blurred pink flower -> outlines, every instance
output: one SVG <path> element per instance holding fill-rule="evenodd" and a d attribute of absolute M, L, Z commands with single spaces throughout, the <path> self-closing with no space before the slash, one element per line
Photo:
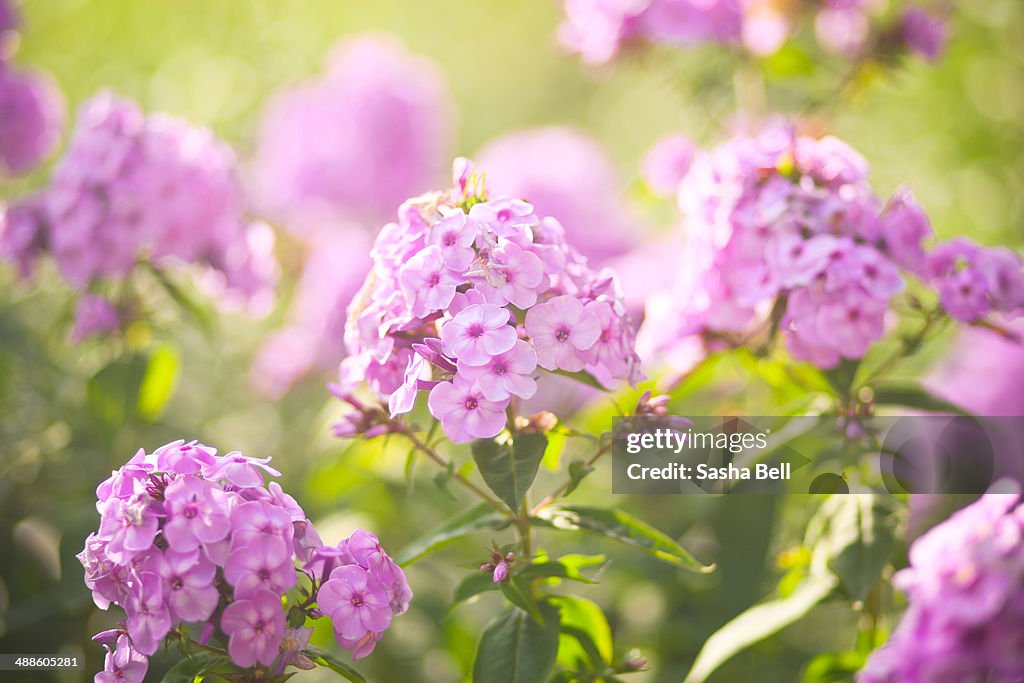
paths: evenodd
<path fill-rule="evenodd" d="M 1024 393 L 1020 389 L 1024 384 L 1024 345 L 1019 341 L 1008 339 L 995 332 L 981 328 L 968 327 L 959 332 L 949 352 L 925 380 L 926 386 L 932 391 L 953 403 L 977 415 L 986 416 L 1024 416 Z M 1024 321 L 1019 321 L 1009 327 L 1014 334 L 1024 334 Z"/>
<path fill-rule="evenodd" d="M 624 188 L 611 161 L 595 140 L 571 128 L 547 127 L 513 132 L 490 141 L 479 152 L 479 167 L 487 169 L 487 182 L 492 194 L 528 198 L 538 214 L 556 216 L 564 228 L 567 240 L 594 265 L 604 265 L 610 258 L 625 253 L 638 241 L 639 221 L 628 209 L 623 198 Z"/>
<path fill-rule="evenodd" d="M 317 246 L 310 250 L 300 279 L 292 296 L 286 324 L 269 336 L 259 352 L 250 374 L 252 384 L 262 394 L 274 398 L 282 396 L 292 385 L 308 374 L 320 370 L 334 370 L 344 355 L 343 339 L 347 306 L 361 285 L 370 266 L 371 237 L 367 231 L 351 226 L 333 226 L 320 232 L 310 241 Z"/>
<path fill-rule="evenodd" d="M 586 63 L 597 64 L 609 61 L 627 41 L 637 40 L 683 46 L 704 42 L 734 42 L 740 37 L 742 18 L 742 0 L 564 0 L 564 20 L 558 30 L 560 42 L 571 51 L 579 54 Z"/>
<path fill-rule="evenodd" d="M 19 17 L 10 0 L 0 0 L 0 34 L 16 30 L 20 22 Z"/>
<path fill-rule="evenodd" d="M 65 120 L 65 104 L 63 96 L 51 77 L 45 74 L 17 70 L 3 61 L 0 53 L 0 172 L 12 174 L 22 174 L 32 169 L 56 148 Z M 3 32 L 3 8 L 0 6 L 0 33 Z"/>
<path fill-rule="evenodd" d="M 643 177 L 645 182 L 654 193 L 663 196 L 669 196 L 673 194 L 692 164 L 695 152 L 694 144 L 688 137 L 678 134 L 669 134 L 659 139 L 647 152 L 643 161 Z"/>
<path fill-rule="evenodd" d="M 791 29 L 791 18 L 781 3 L 776 0 L 748 0 L 745 4 L 742 33 L 742 40 L 745 47 L 753 54 L 759 56 L 768 56 L 777 52 L 785 42 Z"/>
<path fill-rule="evenodd" d="M 306 235 L 323 219 L 343 218 L 373 229 L 387 221 L 404 198 L 421 193 L 444 178 L 452 138 L 454 107 L 442 74 L 432 62 L 410 53 L 395 39 L 384 36 L 364 36 L 339 43 L 328 60 L 325 74 L 282 90 L 265 109 L 251 180 L 252 201 L 268 216 L 285 223 L 295 234 Z"/>
<path fill-rule="evenodd" d="M 189 264 L 199 265 L 203 280 L 230 307 L 246 306 L 251 313 L 263 314 L 270 308 L 277 275 L 273 234 L 267 225 L 247 223 L 237 181 L 234 152 L 208 129 L 165 114 L 146 115 L 137 104 L 103 90 L 80 107 L 73 136 L 46 189 L 9 209 L 0 253 L 18 261 L 23 275 L 29 275 L 35 254 L 45 249 L 55 260 L 65 281 L 81 290 L 99 280 L 119 281 L 129 277 L 141 262 L 162 270 Z"/>
<path fill-rule="evenodd" d="M 930 62 L 938 61 L 941 57 L 949 38 L 949 29 L 945 19 L 921 7 L 912 6 L 904 10 L 901 19 L 901 33 L 904 41 L 910 50 Z"/>
<path fill-rule="evenodd" d="M 116 308 L 106 299 L 90 294 L 84 294 L 78 301 L 76 305 L 73 328 L 70 333 L 71 342 L 76 343 L 90 337 L 100 335 L 118 329 L 121 322 Z"/>
<path fill-rule="evenodd" d="M 851 57 L 857 56 L 863 51 L 867 43 L 871 29 L 870 19 L 858 3 L 833 4 L 833 6 L 826 7 L 817 14 L 814 24 L 815 33 L 819 44 L 826 52 Z"/>

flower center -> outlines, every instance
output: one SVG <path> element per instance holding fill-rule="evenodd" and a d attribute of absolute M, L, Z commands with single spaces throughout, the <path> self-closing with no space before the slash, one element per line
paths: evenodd
<path fill-rule="evenodd" d="M 427 283 L 430 288 L 436 287 L 440 282 L 441 276 L 440 278 L 440 273 L 431 273 L 427 280 Z"/>
<path fill-rule="evenodd" d="M 170 584 L 172 590 L 177 591 L 182 589 L 184 584 L 183 580 L 178 576 L 176 576 L 171 579 Z"/>
<path fill-rule="evenodd" d="M 497 219 L 502 222 L 507 222 L 511 217 L 511 213 L 509 209 L 501 209 L 497 214 Z"/>
<path fill-rule="evenodd" d="M 442 242 L 445 247 L 453 247 L 456 243 L 456 234 L 452 232 L 446 232 L 443 237 Z"/>
<path fill-rule="evenodd" d="M 485 329 L 483 325 L 479 323 L 473 323 L 467 327 L 466 332 L 468 336 L 473 338 L 477 338 L 481 337 L 485 333 Z"/>
<path fill-rule="evenodd" d="M 363 596 L 356 594 L 358 595 L 353 595 L 350 601 L 354 607 L 361 607 L 364 603 Z"/>
<path fill-rule="evenodd" d="M 492 373 L 500 376 L 506 374 L 508 370 L 506 362 L 500 361 L 496 361 L 492 366 Z"/>
<path fill-rule="evenodd" d="M 261 581 L 268 581 L 270 578 L 270 573 L 265 567 L 258 572 L 258 576 Z"/>
<path fill-rule="evenodd" d="M 470 396 L 465 398 L 464 404 L 465 408 L 470 411 L 477 409 L 479 402 L 475 397 Z"/>
<path fill-rule="evenodd" d="M 565 342 L 570 338 L 571 331 L 567 325 L 563 325 L 558 327 L 555 331 L 554 335 L 556 340 L 561 343 Z"/>
<path fill-rule="evenodd" d="M 253 624 L 253 629 L 254 633 L 258 634 L 262 634 L 266 627 L 265 621 L 259 620 Z"/>
<path fill-rule="evenodd" d="M 192 504 L 187 504 L 182 512 L 183 516 L 187 519 L 192 519 L 198 516 L 198 510 L 196 505 Z"/>

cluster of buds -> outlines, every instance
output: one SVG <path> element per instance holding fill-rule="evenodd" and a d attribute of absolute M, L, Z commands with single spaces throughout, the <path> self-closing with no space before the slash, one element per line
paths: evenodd
<path fill-rule="evenodd" d="M 494 583 L 501 583 L 508 579 L 509 570 L 515 559 L 515 553 L 510 551 L 503 554 L 499 549 L 493 548 L 490 552 L 491 561 L 485 563 L 480 566 L 480 571 L 492 574 Z"/>

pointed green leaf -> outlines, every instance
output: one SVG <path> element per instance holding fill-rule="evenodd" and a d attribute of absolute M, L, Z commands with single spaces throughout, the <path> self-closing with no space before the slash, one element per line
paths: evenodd
<path fill-rule="evenodd" d="M 456 587 L 453 597 L 453 605 L 460 603 L 482 593 L 499 590 L 499 585 L 493 581 L 493 577 L 492 573 L 480 571 L 467 575 Z"/>
<path fill-rule="evenodd" d="M 559 610 L 552 605 L 545 603 L 540 606 L 545 625 L 540 625 L 525 612 L 517 607 L 509 607 L 490 622 L 483 634 L 476 655 L 473 668 L 473 683 L 540 683 L 548 680 L 554 670 L 559 643 Z"/>
<path fill-rule="evenodd" d="M 553 373 L 559 375 L 575 380 L 585 385 L 603 392 L 608 391 L 606 387 L 595 377 L 587 371 L 572 372 L 561 370 L 554 370 Z"/>
<path fill-rule="evenodd" d="M 563 496 L 568 496 L 576 489 L 585 477 L 595 470 L 594 468 L 581 460 L 575 460 L 569 464 L 568 469 L 570 480 Z"/>
<path fill-rule="evenodd" d="M 602 555 L 593 556 L 577 555 L 567 555 L 553 561 L 539 562 L 527 566 L 516 575 L 528 580 L 540 578 L 555 578 L 571 580 L 583 583 L 593 584 L 598 582 L 585 576 L 579 570 L 583 567 L 605 564 L 606 558 Z"/>
<path fill-rule="evenodd" d="M 699 653 L 693 666 L 683 683 L 703 683 L 712 673 L 733 656 L 754 644 L 776 633 L 800 619 L 831 594 L 838 582 L 832 575 L 811 575 L 788 597 L 759 604 L 747 610 L 726 624 L 707 640 Z"/>
<path fill-rule="evenodd" d="M 470 534 L 485 531 L 501 531 L 510 525 L 510 520 L 485 502 L 457 515 L 446 522 L 441 526 L 415 540 L 398 553 L 395 559 L 401 566 L 407 566 L 436 550 L 460 538 Z"/>
<path fill-rule="evenodd" d="M 212 337 L 216 328 L 216 317 L 208 305 L 194 298 L 192 294 L 181 287 L 161 269 L 151 265 L 149 271 L 177 305 L 192 317 L 207 337 Z"/>
<path fill-rule="evenodd" d="M 211 652 L 200 652 L 181 660 L 168 670 L 162 679 L 162 683 L 198 683 L 204 680 L 204 674 L 214 668 L 226 663 L 226 658 Z"/>
<path fill-rule="evenodd" d="M 365 677 L 356 669 L 351 665 L 335 656 L 334 654 L 324 649 L 314 646 L 308 646 L 305 651 L 306 655 L 312 660 L 319 665 L 330 669 L 353 683 L 366 683 Z"/>
<path fill-rule="evenodd" d="M 875 404 L 898 406 L 923 410 L 928 412 L 947 413 L 961 415 L 969 415 L 968 411 L 952 403 L 933 395 L 919 384 L 907 381 L 902 381 L 898 383 L 884 383 L 873 387 Z"/>
<path fill-rule="evenodd" d="M 823 372 L 826 378 L 838 397 L 845 397 L 849 396 L 853 386 L 856 375 L 860 365 L 860 360 L 855 360 L 843 359 L 836 367 Z"/>
<path fill-rule="evenodd" d="M 863 600 L 879 577 L 890 558 L 896 543 L 890 510 L 879 496 L 868 494 L 832 495 L 821 507 L 809 525 L 809 540 L 813 545 L 812 572 L 832 571 L 840 580 L 844 590 L 852 600 Z M 815 538 L 810 538 L 812 531 Z"/>
<path fill-rule="evenodd" d="M 547 444 L 547 438 L 542 434 L 525 433 L 521 432 L 516 434 L 512 445 L 499 443 L 493 440 L 477 440 L 472 443 L 472 450 L 475 462 L 485 482 L 492 491 L 514 511 L 518 511 L 526 492 L 534 481 Z"/>
<path fill-rule="evenodd" d="M 544 625 L 544 618 L 536 602 L 524 587 L 518 583 L 514 577 L 509 577 L 505 581 L 500 583 L 500 588 L 504 596 L 514 605 L 527 612 L 536 622 L 542 626 Z"/>
<path fill-rule="evenodd" d="M 704 573 L 714 570 L 714 565 L 708 566 L 699 562 L 682 546 L 662 532 L 623 511 L 585 506 L 549 507 L 542 511 L 538 517 L 531 518 L 531 523 L 558 530 L 587 532 L 604 536 L 641 549 L 659 559 L 680 568 Z"/>
<path fill-rule="evenodd" d="M 128 418 L 136 413 L 141 384 L 145 375 L 147 363 L 142 356 L 131 356 L 116 359 L 100 370 L 88 380 L 86 388 L 86 398 L 88 407 L 93 414 L 111 426 L 119 426 Z"/>
<path fill-rule="evenodd" d="M 558 660 L 561 666 L 568 668 L 576 666 L 576 661 L 582 658 L 589 660 L 593 667 L 610 664 L 613 654 L 612 632 L 606 617 L 600 607 L 592 601 L 574 595 L 564 595 L 554 599 L 560 610 L 561 628 L 563 635 L 558 654 Z"/>

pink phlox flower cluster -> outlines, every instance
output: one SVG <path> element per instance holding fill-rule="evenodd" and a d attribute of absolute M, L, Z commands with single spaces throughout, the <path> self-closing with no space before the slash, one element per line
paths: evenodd
<path fill-rule="evenodd" d="M 927 270 L 938 291 L 941 304 L 952 317 L 963 322 L 974 322 L 991 313 L 1003 314 L 1008 317 L 1015 317 L 1024 306 L 1024 277 L 1021 259 L 1015 252 L 1005 248 L 988 248 L 979 246 L 964 238 L 957 238 L 937 245 L 928 255 Z"/>
<path fill-rule="evenodd" d="M 772 126 L 755 137 L 742 136 L 697 156 L 677 189 L 686 241 L 674 288 L 648 299 L 645 324 L 639 335 L 642 353 L 668 355 L 695 335 L 711 347 L 725 339 L 742 340 L 770 322 L 778 326 L 792 355 L 828 369 L 844 358 L 858 359 L 884 334 L 891 297 L 903 290 L 908 274 L 938 286 L 943 306 L 955 317 L 970 321 L 991 311 L 1010 313 L 1019 307 L 1024 286 L 1017 256 L 1006 250 L 978 248 L 959 240 L 926 253 L 925 242 L 932 234 L 929 220 L 908 189 L 903 187 L 885 204 L 869 187 L 867 162 L 847 144 L 833 137 L 815 138 L 797 135 L 787 126 Z"/>
<path fill-rule="evenodd" d="M 353 650 L 353 659 L 360 659 L 371 653 L 394 616 L 404 613 L 408 608 L 412 594 L 404 573 L 382 548 L 375 534 L 359 529 L 335 547 L 324 547 L 314 551 L 312 559 L 307 568 L 317 579 L 324 581 L 318 592 L 318 606 L 325 613 L 331 616 L 336 640 L 342 648 Z"/>
<path fill-rule="evenodd" d="M 858 677 L 858 683 L 931 683 L 935 681 L 1011 681 L 1024 677 L 1024 656 L 1019 648 L 1024 627 L 1024 516 L 1017 494 L 991 492 L 920 537 L 910 548 L 910 566 L 896 574 L 893 584 L 906 593 L 909 605 L 889 643 L 874 653 Z"/>
<path fill-rule="evenodd" d="M 530 398 L 536 391 L 535 376 L 539 369 L 572 373 L 586 371 L 608 386 L 619 380 L 636 381 L 640 376 L 631 327 L 613 273 L 595 270 L 566 242 L 562 228 L 554 218 L 538 216 L 529 202 L 506 196 L 488 198 L 467 161 L 456 161 L 456 190 L 448 193 L 434 193 L 407 201 L 399 210 L 399 221 L 383 227 L 372 250 L 373 270 L 350 308 L 345 337 L 349 355 L 341 364 L 341 378 L 334 391 L 347 401 L 356 385 L 365 378 L 374 392 L 388 401 L 391 418 L 412 410 L 418 391 L 429 390 L 428 408 L 454 442 L 497 436 L 506 424 L 505 411 L 513 397 Z M 340 435 L 351 435 L 361 418 L 343 420 L 335 430 Z"/>
<path fill-rule="evenodd" d="M 588 63 L 599 64 L 609 61 L 626 45 L 633 42 L 686 46 L 706 42 L 742 46 L 755 56 L 769 56 L 777 52 L 804 22 L 810 24 L 818 44 L 825 52 L 849 58 L 860 57 L 870 50 L 906 49 L 930 61 L 938 59 L 949 36 L 945 18 L 923 7 L 911 4 L 901 7 L 894 28 L 884 14 L 885 4 L 864 0 L 831 0 L 815 3 L 795 3 L 782 0 L 564 0 L 564 22 L 559 26 L 559 37 L 563 45 Z"/>
<path fill-rule="evenodd" d="M 579 54 L 585 62 L 596 64 L 607 62 L 628 42 L 637 40 L 674 45 L 689 45 L 704 42 L 738 43 L 741 36 L 743 16 L 743 2 L 739 0 L 564 0 L 564 21 L 559 27 L 559 39 L 566 48 Z"/>
<path fill-rule="evenodd" d="M 45 251 L 52 255 L 66 281 L 82 291 L 100 281 L 126 279 L 141 261 L 161 269 L 192 263 L 202 267 L 202 285 L 217 295 L 226 306 L 262 313 L 270 309 L 277 275 L 273 232 L 265 224 L 244 221 L 243 200 L 236 177 L 234 153 L 208 130 L 163 114 L 145 115 L 134 103 L 104 91 L 82 105 L 68 150 L 55 169 L 50 185 L 40 194 L 10 209 L 0 239 L 0 253 L 18 262 L 24 274 L 31 272 L 31 259 Z"/>
<path fill-rule="evenodd" d="M 111 680 L 145 673 L 147 658 L 155 653 L 164 637 L 179 623 L 201 623 L 204 643 L 220 629 L 233 662 L 240 667 L 305 664 L 293 642 L 298 635 L 284 643 L 286 618 L 281 599 L 297 582 L 297 562 L 310 577 L 318 565 L 323 544 L 299 504 L 275 482 L 265 483 L 266 476 L 280 476 L 268 458 L 251 458 L 234 451 L 219 457 L 214 449 L 195 442 L 176 441 L 147 454 L 143 449 L 97 488 L 97 507 L 101 517 L 98 531 L 89 535 L 79 559 L 85 570 L 85 582 L 101 610 L 116 604 L 123 608 L 127 616 L 117 632 L 117 648 L 108 655 L 105 676 Z M 405 610 L 411 595 L 401 570 L 391 562 L 374 536 L 361 532 L 348 541 L 349 552 L 386 586 L 388 603 Z"/>

